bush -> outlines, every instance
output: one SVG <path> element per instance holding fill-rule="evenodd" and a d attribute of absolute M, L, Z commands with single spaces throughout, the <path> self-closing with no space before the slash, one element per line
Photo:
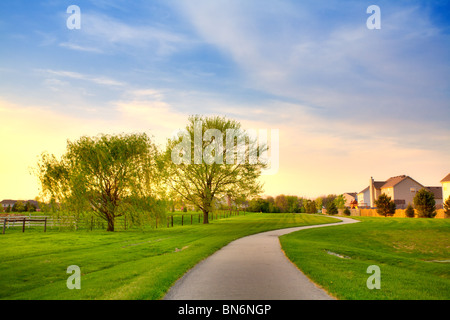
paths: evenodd
<path fill-rule="evenodd" d="M 405 216 L 410 218 L 414 218 L 415 214 L 414 208 L 413 208 L 411 204 L 408 204 L 408 205 L 405 211 Z"/>
<path fill-rule="evenodd" d="M 327 206 L 327 214 L 332 215 L 336 215 L 338 213 L 338 209 L 335 203 L 334 202 L 330 202 Z"/>
<path fill-rule="evenodd" d="M 390 197 L 385 194 L 381 194 L 377 200 L 375 202 L 375 206 L 376 204 L 378 214 L 385 216 L 385 217 L 389 215 L 394 215 L 395 213 L 396 207 L 395 203 L 391 200 L 391 197 Z"/>
<path fill-rule="evenodd" d="M 414 198 L 414 205 L 420 218 L 434 218 L 436 215 L 435 203 L 434 194 L 431 192 L 425 189 L 421 189 L 421 190 L 417 192 Z"/>
<path fill-rule="evenodd" d="M 445 201 L 443 206 L 444 210 L 445 218 L 450 218 L 450 195 L 446 201 Z"/>
<path fill-rule="evenodd" d="M 350 212 L 349 208 L 345 208 L 343 212 L 345 214 L 343 215 L 350 216 L 351 212 Z"/>

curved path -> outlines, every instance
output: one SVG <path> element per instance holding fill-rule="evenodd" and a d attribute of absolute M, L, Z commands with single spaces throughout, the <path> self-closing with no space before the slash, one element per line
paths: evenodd
<path fill-rule="evenodd" d="M 260 233 L 235 240 L 198 264 L 177 281 L 163 299 L 168 300 L 326 300 L 333 299 L 326 292 L 315 285 L 283 254 L 278 236 L 305 229 L 332 226 L 358 222 L 350 218 L 336 217 L 343 222 L 337 223 L 289 228 Z"/>

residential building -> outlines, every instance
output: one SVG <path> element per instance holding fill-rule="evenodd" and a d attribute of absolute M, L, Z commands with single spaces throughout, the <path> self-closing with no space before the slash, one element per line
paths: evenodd
<path fill-rule="evenodd" d="M 409 203 L 413 204 L 413 199 L 417 192 L 426 187 L 421 184 L 410 177 L 405 175 L 400 176 L 392 177 L 386 181 L 386 182 L 381 188 L 381 192 L 391 197 L 398 209 L 405 209 Z"/>
<path fill-rule="evenodd" d="M 450 196 L 450 172 L 445 178 L 441 180 L 442 188 L 443 198 L 443 202 L 445 202 Z"/>
<path fill-rule="evenodd" d="M 357 201 L 357 194 L 356 192 L 354 193 L 344 193 L 343 195 L 345 199 L 345 206 L 347 207 L 351 207 L 353 206 L 355 201 Z"/>
<path fill-rule="evenodd" d="M 369 186 L 364 189 L 357 194 L 358 206 L 360 208 L 370 208 L 375 207 L 375 200 L 378 199 L 378 198 L 381 193 L 381 188 L 385 183 L 385 181 L 374 181 L 373 177 L 372 176 L 369 182 Z"/>
<path fill-rule="evenodd" d="M 434 194 L 434 196 L 436 204 L 436 209 L 442 209 L 443 207 L 443 188 L 441 187 L 426 187 L 426 189 Z"/>

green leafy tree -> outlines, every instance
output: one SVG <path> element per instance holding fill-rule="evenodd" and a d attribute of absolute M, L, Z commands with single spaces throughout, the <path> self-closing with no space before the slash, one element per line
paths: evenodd
<path fill-rule="evenodd" d="M 443 208 L 444 210 L 445 218 L 450 218 L 450 195 L 444 203 Z"/>
<path fill-rule="evenodd" d="M 391 215 L 391 216 L 395 214 L 396 206 L 395 204 L 388 195 L 384 194 L 381 194 L 377 200 L 375 202 L 375 206 L 376 204 L 378 214 L 385 216 Z"/>
<path fill-rule="evenodd" d="M 345 207 L 345 205 L 346 201 L 344 196 L 342 195 L 338 195 L 340 196 L 337 196 L 334 200 L 335 203 L 337 208 L 340 209 L 344 209 Z"/>
<path fill-rule="evenodd" d="M 208 215 L 212 211 L 213 199 L 231 195 L 233 199 L 244 193 L 249 199 L 262 192 L 262 186 L 258 179 L 267 164 L 261 161 L 249 161 L 256 158 L 267 149 L 266 145 L 257 147 L 257 140 L 248 136 L 239 122 L 221 117 L 204 117 L 197 115 L 189 117 L 188 123 L 184 131 L 180 132 L 177 138 L 169 139 L 165 153 L 166 167 L 166 184 L 182 198 L 188 202 L 198 206 L 202 210 L 204 218 L 202 223 L 209 224 Z"/>
<path fill-rule="evenodd" d="M 415 212 L 413 206 L 410 204 L 409 203 L 405 211 L 405 216 L 410 218 L 414 218 L 415 214 Z"/>
<path fill-rule="evenodd" d="M 329 202 L 326 208 L 327 210 L 327 214 L 331 215 L 335 215 L 338 214 L 338 209 L 334 201 L 330 201 L 332 202 Z"/>
<path fill-rule="evenodd" d="M 43 197 L 51 200 L 62 207 L 72 210 L 91 210 L 99 217 L 107 221 L 107 231 L 113 231 L 116 218 L 135 208 L 150 210 L 155 210 L 161 203 L 158 198 L 159 192 L 157 185 L 159 169 L 158 154 L 155 146 L 146 134 L 125 134 L 123 135 L 100 135 L 96 137 L 81 137 L 78 141 L 72 142 L 68 141 L 66 152 L 59 161 L 54 155 L 43 154 L 38 166 L 37 174 L 42 185 Z"/>
<path fill-rule="evenodd" d="M 423 188 L 417 192 L 413 200 L 418 216 L 418 217 L 423 218 L 434 218 L 436 215 L 436 210 L 435 206 L 436 204 L 434 196 L 434 193 Z"/>
<path fill-rule="evenodd" d="M 25 203 L 24 205 L 23 201 L 16 201 L 13 206 L 12 209 L 13 212 L 25 212 L 26 210 Z"/>

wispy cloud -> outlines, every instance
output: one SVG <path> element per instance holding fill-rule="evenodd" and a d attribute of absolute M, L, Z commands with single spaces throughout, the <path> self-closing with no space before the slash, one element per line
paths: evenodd
<path fill-rule="evenodd" d="M 37 69 L 37 71 L 42 73 L 59 77 L 85 81 L 94 83 L 99 85 L 110 86 L 117 86 L 121 87 L 126 85 L 125 83 L 106 77 L 102 76 L 98 76 L 88 75 L 77 72 L 61 70 L 43 69 Z"/>

